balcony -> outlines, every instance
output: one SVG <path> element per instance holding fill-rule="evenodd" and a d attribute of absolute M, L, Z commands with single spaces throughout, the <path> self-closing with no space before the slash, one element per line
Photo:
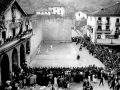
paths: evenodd
<path fill-rule="evenodd" d="M 107 25 L 105 26 L 110 25 L 110 22 L 108 21 L 103 22 L 100 20 L 98 20 L 97 23 L 97 25 Z"/>
<path fill-rule="evenodd" d="M 104 24 L 109 26 L 110 24 L 111 23 L 107 22 Z"/>
<path fill-rule="evenodd" d="M 23 38 L 27 38 L 32 36 L 33 35 L 32 30 L 32 29 L 28 30 L 27 30 L 22 33 L 12 37 L 11 35 L 9 38 L 8 38 L 4 40 L 0 40 L 0 48 L 7 45 L 8 44 L 15 42 L 15 41 Z"/>
<path fill-rule="evenodd" d="M 120 27 L 120 22 L 116 22 L 115 25 L 116 27 Z"/>
<path fill-rule="evenodd" d="M 97 29 L 96 33 L 99 34 L 111 34 L 112 31 L 109 29 L 104 30 L 100 29 Z"/>
<path fill-rule="evenodd" d="M 97 23 L 98 25 L 102 25 L 102 21 L 100 20 L 98 20 Z"/>

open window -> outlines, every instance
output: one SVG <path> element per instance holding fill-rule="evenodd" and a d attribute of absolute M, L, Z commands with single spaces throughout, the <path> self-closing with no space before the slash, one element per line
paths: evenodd
<path fill-rule="evenodd" d="M 99 25 L 97 31 L 102 31 L 102 27 L 100 26 Z"/>
<path fill-rule="evenodd" d="M 106 31 L 109 31 L 110 29 L 110 27 L 108 26 L 106 26 Z"/>
<path fill-rule="evenodd" d="M 97 39 L 101 39 L 101 35 L 97 35 Z"/>
<path fill-rule="evenodd" d="M 119 22 L 119 18 L 118 19 L 117 17 L 116 22 Z"/>

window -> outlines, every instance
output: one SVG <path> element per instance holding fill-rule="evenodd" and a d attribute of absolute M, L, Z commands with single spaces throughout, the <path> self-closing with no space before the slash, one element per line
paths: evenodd
<path fill-rule="evenodd" d="M 98 31 L 102 31 L 102 27 L 100 26 L 98 26 Z"/>
<path fill-rule="evenodd" d="M 101 39 L 101 35 L 97 35 L 97 39 Z"/>
<path fill-rule="evenodd" d="M 108 25 L 107 27 L 106 25 L 106 30 L 109 31 L 110 30 Z"/>
<path fill-rule="evenodd" d="M 101 25 L 101 17 L 98 17 L 97 23 L 99 24 L 97 25 Z"/>
<path fill-rule="evenodd" d="M 108 24 L 110 20 L 110 18 L 108 17 L 106 17 L 106 21 L 108 21 L 106 23 Z"/>
<path fill-rule="evenodd" d="M 2 37 L 5 41 L 6 37 L 6 31 L 3 31 L 2 33 Z"/>
<path fill-rule="evenodd" d="M 117 17 L 116 22 L 119 22 L 119 18 L 118 19 Z"/>
<path fill-rule="evenodd" d="M 101 21 L 101 17 L 97 17 L 99 18 L 97 19 Z"/>

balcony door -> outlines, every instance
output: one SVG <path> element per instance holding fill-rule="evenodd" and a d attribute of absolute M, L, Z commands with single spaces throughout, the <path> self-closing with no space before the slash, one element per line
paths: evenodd
<path fill-rule="evenodd" d="M 17 29 L 13 28 L 13 36 L 17 35 L 16 34 L 16 30 Z"/>
<path fill-rule="evenodd" d="M 109 23 L 110 19 L 111 18 L 107 17 L 106 18 L 107 23 Z"/>
<path fill-rule="evenodd" d="M 5 41 L 6 37 L 6 31 L 3 31 L 2 33 L 2 37 Z"/>
<path fill-rule="evenodd" d="M 119 18 L 118 19 L 117 17 L 116 22 L 119 23 Z"/>

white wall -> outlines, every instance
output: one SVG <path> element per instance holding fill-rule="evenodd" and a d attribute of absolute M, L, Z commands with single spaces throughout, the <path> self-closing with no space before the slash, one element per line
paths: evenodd
<path fill-rule="evenodd" d="M 22 15 L 20 11 L 17 9 L 15 10 L 16 18 L 17 19 L 21 19 L 21 15 Z"/>
<path fill-rule="evenodd" d="M 47 41 L 51 42 L 49 41 L 54 42 L 71 42 L 71 33 L 72 35 L 71 30 L 72 25 L 73 27 L 72 20 L 62 19 L 64 20 L 60 19 L 59 20 L 55 19 L 50 19 L 52 20 L 47 20 L 43 22 L 43 28 L 42 26 L 43 32 L 43 40 L 47 42 Z"/>
<path fill-rule="evenodd" d="M 96 34 L 95 34 L 97 27 L 97 21 L 96 17 L 90 16 L 88 16 L 87 21 L 87 25 L 90 25 L 93 29 L 93 33 L 91 34 L 92 36 L 91 35 L 92 39 L 92 42 L 95 42 L 96 40 Z"/>
<path fill-rule="evenodd" d="M 33 34 L 34 34 L 31 38 L 31 46 L 30 59 L 27 60 L 31 60 L 27 62 L 29 63 L 34 57 L 37 51 L 37 49 L 40 44 L 41 42 L 42 44 L 43 37 L 42 26 L 42 22 L 41 21 L 37 21 L 32 23 L 33 25 Z"/>
<path fill-rule="evenodd" d="M 112 35 L 114 35 L 116 29 L 115 22 L 116 24 L 116 19 L 119 18 L 120 21 L 120 17 L 112 17 L 110 19 L 110 30 L 112 30 Z"/>
<path fill-rule="evenodd" d="M 79 11 L 80 12 L 75 13 L 76 20 L 78 21 L 82 19 L 83 18 L 87 19 L 87 15 L 83 12 Z"/>

